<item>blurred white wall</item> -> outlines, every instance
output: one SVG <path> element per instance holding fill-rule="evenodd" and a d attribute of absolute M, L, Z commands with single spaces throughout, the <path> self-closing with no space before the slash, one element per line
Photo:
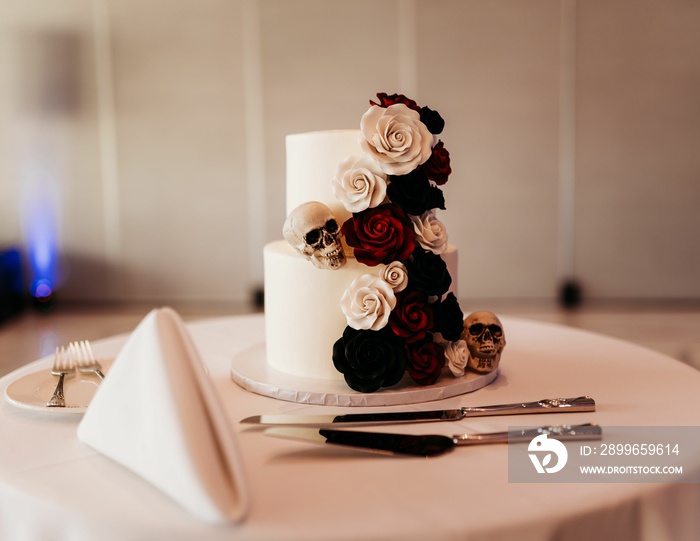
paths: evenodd
<path fill-rule="evenodd" d="M 279 237 L 284 217 L 284 135 L 303 131 L 355 127 L 376 91 L 402 92 L 441 112 L 448 123 L 442 137 L 452 156 L 453 175 L 445 188 L 448 211 L 441 214 L 459 251 L 461 297 L 555 298 L 563 278 L 576 278 L 592 298 L 700 298 L 700 2 L 685 0 L 64 0 L 2 0 L 0 19 L 0 181 L 0 245 L 28 245 L 35 224 L 53 231 L 61 256 L 61 297 L 78 299 L 207 300 L 245 301 L 262 281 L 262 245 Z"/>

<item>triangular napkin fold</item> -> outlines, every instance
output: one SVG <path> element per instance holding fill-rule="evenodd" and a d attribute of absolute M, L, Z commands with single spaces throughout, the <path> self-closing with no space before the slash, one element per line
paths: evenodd
<path fill-rule="evenodd" d="M 248 507 L 248 499 L 234 433 L 228 421 L 215 389 L 206 372 L 192 339 L 178 314 L 170 308 L 160 308 L 150 312 L 135 329 L 116 358 L 78 427 L 78 439 L 96 450 L 137 473 L 176 501 L 201 520 L 212 523 L 235 522 L 242 519 Z"/>

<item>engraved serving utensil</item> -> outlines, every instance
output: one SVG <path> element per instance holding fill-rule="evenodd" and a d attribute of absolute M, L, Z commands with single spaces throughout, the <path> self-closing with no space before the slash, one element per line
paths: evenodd
<path fill-rule="evenodd" d="M 57 347 L 55 354 L 51 373 L 59 378 L 56 387 L 52 396 L 46 404 L 47 407 L 66 407 L 64 395 L 64 378 L 71 377 L 75 374 L 75 368 L 73 359 L 69 352 L 63 347 Z"/>
<path fill-rule="evenodd" d="M 101 380 L 105 377 L 101 370 L 102 368 L 93 352 L 89 341 L 82 341 L 78 342 L 73 342 L 68 345 L 76 361 L 77 369 L 82 373 L 93 373 L 98 376 Z"/>
<path fill-rule="evenodd" d="M 467 418 L 487 416 L 555 413 L 595 412 L 595 400 L 587 395 L 573 398 L 550 398 L 529 402 L 469 407 L 455 409 L 424 411 L 381 412 L 334 415 L 311 415 L 277 414 L 253 416 L 243 419 L 241 423 L 265 426 L 286 425 L 322 427 L 329 426 L 361 426 L 408 423 L 444 421 L 456 421 Z"/>
<path fill-rule="evenodd" d="M 419 435 L 365 432 L 319 428 L 281 427 L 268 428 L 264 431 L 266 435 L 318 444 L 351 447 L 360 451 L 394 455 L 407 455 L 428 457 L 441 455 L 461 446 L 484 444 L 530 442 L 533 438 L 545 434 L 564 441 L 596 440 L 602 439 L 602 428 L 594 423 L 578 425 L 543 426 L 538 428 L 513 430 L 500 432 L 469 434 L 460 434 L 452 436 L 434 435 Z"/>

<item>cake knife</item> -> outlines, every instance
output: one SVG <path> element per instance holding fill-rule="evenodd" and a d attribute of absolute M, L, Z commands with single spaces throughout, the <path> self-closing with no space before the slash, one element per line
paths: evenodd
<path fill-rule="evenodd" d="M 543 399 L 538 401 L 486 406 L 466 407 L 455 409 L 422 411 L 362 413 L 339 415 L 304 415 L 278 414 L 254 416 L 243 419 L 240 423 L 267 426 L 287 425 L 317 427 L 344 425 L 345 427 L 406 423 L 446 421 L 456 421 L 466 418 L 488 416 L 545 413 L 588 412 L 595 411 L 595 400 L 587 395 L 574 398 L 559 398 Z"/>
<path fill-rule="evenodd" d="M 297 440 L 319 444 L 344 446 L 367 452 L 395 455 L 408 455 L 428 457 L 441 455 L 459 446 L 496 443 L 508 443 L 531 442 L 536 436 L 546 435 L 562 441 L 598 440 L 602 438 L 602 428 L 594 423 L 578 425 L 545 426 L 537 428 L 526 428 L 500 432 L 455 435 L 451 436 L 435 435 L 416 435 L 364 432 L 317 428 L 289 427 L 275 427 L 266 429 L 264 433 L 269 436 Z"/>

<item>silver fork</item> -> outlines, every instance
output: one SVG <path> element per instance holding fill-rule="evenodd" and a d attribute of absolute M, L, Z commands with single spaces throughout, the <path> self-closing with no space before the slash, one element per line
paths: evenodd
<path fill-rule="evenodd" d="M 101 370 L 102 368 L 93 352 L 89 341 L 81 341 L 79 342 L 73 342 L 69 344 L 69 348 L 70 348 L 76 361 L 78 370 L 82 373 L 95 373 L 101 380 L 105 377 Z"/>
<path fill-rule="evenodd" d="M 46 404 L 47 407 L 66 407 L 64 395 L 64 378 L 75 375 L 75 369 L 72 357 L 64 347 L 57 347 L 52 368 L 51 373 L 59 378 L 56 387 L 52 396 Z"/>

